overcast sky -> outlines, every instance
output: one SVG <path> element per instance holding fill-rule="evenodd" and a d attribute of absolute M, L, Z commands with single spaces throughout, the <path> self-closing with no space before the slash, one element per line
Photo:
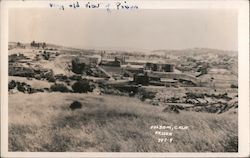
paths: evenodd
<path fill-rule="evenodd" d="M 104 10 L 69 10 L 62 11 L 57 9 L 10 9 L 9 14 L 9 41 L 31 42 L 32 40 L 68 46 L 78 47 L 82 48 L 107 49 L 144 50 L 167 49 L 181 49 L 198 47 L 203 48 L 211 48 L 229 50 L 237 50 L 237 11 L 233 10 L 176 10 L 148 10 L 126 11 L 115 11 L 108 13 Z"/>

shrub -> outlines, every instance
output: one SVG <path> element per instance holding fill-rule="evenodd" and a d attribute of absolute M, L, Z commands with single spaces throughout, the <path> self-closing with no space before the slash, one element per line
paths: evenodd
<path fill-rule="evenodd" d="M 57 74 L 59 75 L 55 75 L 55 79 L 59 80 L 60 81 L 64 81 L 68 79 L 68 77 L 67 76 L 62 74 Z"/>
<path fill-rule="evenodd" d="M 180 106 L 176 105 L 168 105 L 167 107 L 163 109 L 163 112 L 171 112 L 169 113 L 173 112 L 178 114 L 179 113 L 181 112 L 179 111 L 184 109 L 184 108 Z"/>
<path fill-rule="evenodd" d="M 35 79 L 40 80 L 42 79 L 40 75 L 36 74 L 34 77 Z"/>
<path fill-rule="evenodd" d="M 24 93 L 26 91 L 25 84 L 21 83 L 18 83 L 17 86 L 17 90 Z"/>
<path fill-rule="evenodd" d="M 134 96 L 137 92 L 138 94 L 138 87 L 136 86 L 118 86 L 120 87 L 115 87 L 122 92 L 128 93 L 130 97 L 131 96 Z"/>
<path fill-rule="evenodd" d="M 231 83 L 231 88 L 238 88 L 238 85 L 232 84 Z"/>
<path fill-rule="evenodd" d="M 43 88 L 45 89 L 43 90 L 48 92 L 50 89 L 48 88 Z"/>
<path fill-rule="evenodd" d="M 9 90 L 16 88 L 18 91 L 25 93 L 30 93 L 28 94 L 34 93 L 37 91 L 29 85 L 24 82 L 20 82 L 12 80 L 12 81 L 9 82 L 8 87 Z"/>
<path fill-rule="evenodd" d="M 108 94 L 116 95 L 123 96 L 128 96 L 127 92 L 122 92 L 119 90 L 114 88 L 114 87 L 103 85 L 100 84 L 99 86 L 101 93 Z"/>
<path fill-rule="evenodd" d="M 46 90 L 42 89 L 37 89 L 34 91 L 39 92 L 44 92 Z"/>
<path fill-rule="evenodd" d="M 123 75 L 125 77 L 130 77 L 128 73 L 125 72 Z"/>
<path fill-rule="evenodd" d="M 55 82 L 56 81 L 55 77 L 51 76 L 46 79 L 50 82 Z"/>
<path fill-rule="evenodd" d="M 120 152 L 121 148 L 121 146 L 119 144 L 115 143 L 113 144 L 111 144 L 111 150 L 110 148 L 111 152 Z"/>
<path fill-rule="evenodd" d="M 197 98 L 204 98 L 205 96 L 203 93 L 199 93 L 201 94 L 191 92 L 187 92 L 186 94 L 186 98 L 196 99 Z"/>
<path fill-rule="evenodd" d="M 79 109 L 83 106 L 82 105 L 80 102 L 76 101 L 73 101 L 75 102 L 71 103 L 70 108 L 72 110 Z"/>
<path fill-rule="evenodd" d="M 70 76 L 69 79 L 79 81 L 83 78 L 82 77 L 77 75 L 72 75 L 74 76 Z"/>
<path fill-rule="evenodd" d="M 49 60 L 50 58 L 50 52 L 48 52 L 44 51 L 43 54 L 43 56 L 45 60 Z"/>
<path fill-rule="evenodd" d="M 67 88 L 68 87 L 63 84 L 55 84 L 50 87 L 51 91 L 64 92 L 68 92 L 71 91 Z"/>
<path fill-rule="evenodd" d="M 12 80 L 12 81 L 9 82 L 8 87 L 9 90 L 14 89 L 16 86 L 16 82 Z"/>
<path fill-rule="evenodd" d="M 146 91 L 148 90 L 143 89 L 142 88 L 140 92 L 139 90 L 139 96 L 141 100 L 141 101 L 145 101 L 145 99 L 151 99 L 155 98 L 156 94 L 156 92 Z"/>
<path fill-rule="evenodd" d="M 82 93 L 93 92 L 93 90 L 95 87 L 93 84 L 92 86 L 88 80 L 81 80 L 76 82 L 72 85 L 73 92 L 74 91 L 76 93 Z"/>
<path fill-rule="evenodd" d="M 225 140 L 225 151 L 228 152 L 238 152 L 238 136 L 236 135 L 229 135 L 226 139 L 225 137 L 226 142 Z"/>

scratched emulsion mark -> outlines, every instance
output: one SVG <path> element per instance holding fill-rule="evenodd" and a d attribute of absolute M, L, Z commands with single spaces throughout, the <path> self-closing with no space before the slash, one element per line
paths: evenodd
<path fill-rule="evenodd" d="M 58 8 L 60 10 L 65 10 L 67 8 L 77 9 L 77 8 L 94 9 L 105 9 L 109 12 L 111 12 L 111 9 L 118 10 L 135 10 L 139 9 L 138 5 L 128 3 L 127 1 L 119 2 L 81 2 L 75 1 L 77 2 L 70 2 L 69 4 L 65 4 L 58 2 L 57 3 L 51 2 L 49 3 L 49 7 L 54 8 Z"/>

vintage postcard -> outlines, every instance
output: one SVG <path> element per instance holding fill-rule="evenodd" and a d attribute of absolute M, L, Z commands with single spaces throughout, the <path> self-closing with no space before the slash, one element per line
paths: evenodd
<path fill-rule="evenodd" d="M 71 1 L 1 1 L 1 145 L 1 156 L 6 157 L 240 157 L 249 156 L 249 1 L 109 1 Z"/>

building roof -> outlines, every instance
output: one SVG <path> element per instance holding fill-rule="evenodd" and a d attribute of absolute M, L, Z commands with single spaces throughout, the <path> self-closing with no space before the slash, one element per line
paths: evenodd
<path fill-rule="evenodd" d="M 179 81 L 167 78 L 161 78 L 160 81 L 163 82 L 177 82 Z"/>

